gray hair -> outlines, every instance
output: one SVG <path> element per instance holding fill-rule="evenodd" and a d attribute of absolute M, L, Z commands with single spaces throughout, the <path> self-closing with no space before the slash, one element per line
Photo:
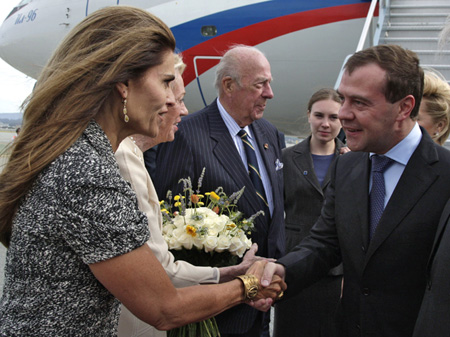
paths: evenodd
<path fill-rule="evenodd" d="M 233 80 L 240 86 L 241 84 L 241 75 L 242 53 L 237 50 L 243 50 L 255 52 L 264 55 L 260 50 L 255 47 L 239 44 L 237 44 L 230 47 L 225 53 L 216 68 L 215 73 L 215 80 L 214 85 L 218 93 L 220 94 L 222 85 L 222 78 L 229 77 Z"/>

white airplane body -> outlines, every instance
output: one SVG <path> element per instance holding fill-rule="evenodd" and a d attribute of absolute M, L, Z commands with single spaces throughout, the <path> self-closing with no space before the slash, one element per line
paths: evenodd
<path fill-rule="evenodd" d="M 306 136 L 309 132 L 306 115 L 306 105 L 312 93 L 321 87 L 333 87 L 345 57 L 355 51 L 370 4 L 369 0 L 182 0 L 175 1 L 164 0 L 24 0 L 13 9 L 0 28 L 0 57 L 12 66 L 31 77 L 36 78 L 54 50 L 66 34 L 89 13 L 106 6 L 127 5 L 145 9 L 159 17 L 171 27 L 177 41 L 177 49 L 182 52 L 187 68 L 184 74 L 186 89 L 186 104 L 191 112 L 198 110 L 212 102 L 216 95 L 213 83 L 215 66 L 226 49 L 231 45 L 239 43 L 255 46 L 264 52 L 271 64 L 273 79 L 274 99 L 268 102 L 264 116 L 287 135 Z"/>

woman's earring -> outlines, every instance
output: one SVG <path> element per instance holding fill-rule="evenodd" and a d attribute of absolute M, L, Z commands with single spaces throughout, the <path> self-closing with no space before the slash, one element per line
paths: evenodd
<path fill-rule="evenodd" d="M 127 100 L 125 97 L 123 100 L 123 108 L 124 120 L 127 124 L 129 122 L 129 118 L 127 114 L 127 110 L 126 103 L 127 105 Z"/>

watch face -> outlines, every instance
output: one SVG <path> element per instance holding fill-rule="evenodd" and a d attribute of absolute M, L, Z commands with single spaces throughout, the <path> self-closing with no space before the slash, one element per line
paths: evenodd
<path fill-rule="evenodd" d="M 257 294 L 258 292 L 258 286 L 255 285 L 251 286 L 248 290 L 247 296 L 249 299 L 253 299 Z"/>

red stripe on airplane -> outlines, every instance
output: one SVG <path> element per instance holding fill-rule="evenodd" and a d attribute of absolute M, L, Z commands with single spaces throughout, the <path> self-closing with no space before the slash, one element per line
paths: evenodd
<path fill-rule="evenodd" d="M 196 78 L 193 60 L 194 56 L 221 56 L 231 45 L 238 44 L 244 44 L 253 46 L 283 35 L 308 28 L 340 21 L 362 18 L 366 16 L 370 6 L 369 2 L 364 3 L 338 6 L 307 11 L 292 14 L 260 22 L 219 36 L 199 44 L 182 52 L 184 61 L 188 66 L 184 72 L 183 77 L 186 85 Z M 209 69 L 218 64 L 218 60 L 203 60 L 197 63 L 199 76 Z M 378 8 L 375 15 L 378 16 Z"/>

